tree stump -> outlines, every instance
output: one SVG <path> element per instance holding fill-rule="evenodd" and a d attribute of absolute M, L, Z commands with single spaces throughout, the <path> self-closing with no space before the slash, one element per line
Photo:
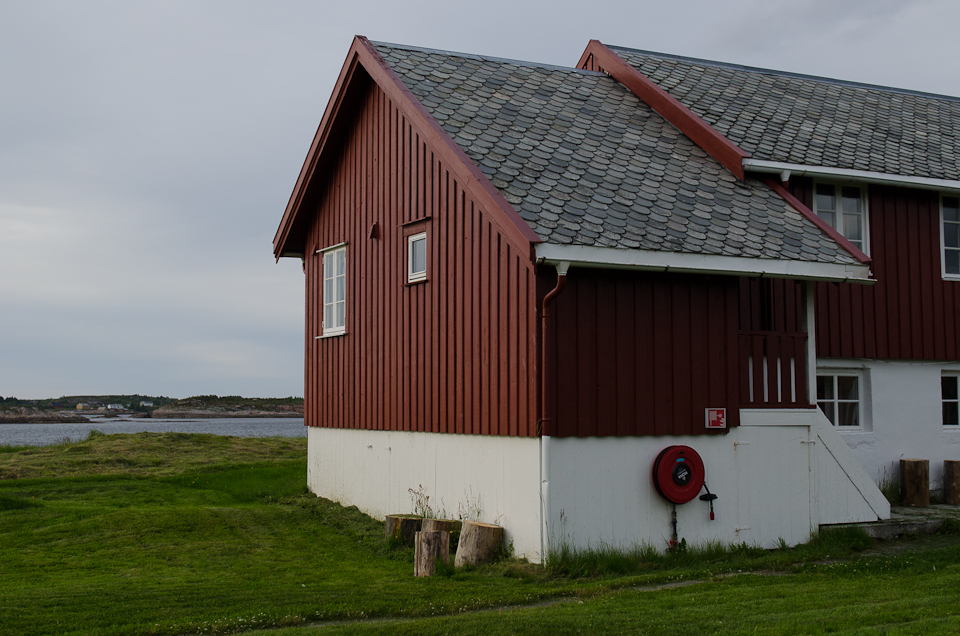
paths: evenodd
<path fill-rule="evenodd" d="M 461 530 L 461 522 L 458 520 L 436 519 L 424 519 L 421 527 L 421 531 L 445 531 L 450 533 L 450 549 L 456 551 Z"/>
<path fill-rule="evenodd" d="M 453 533 L 459 531 L 461 526 L 461 522 L 456 520 L 434 519 L 430 519 L 424 518 L 421 528 L 421 531 L 427 532 L 444 531 Z"/>
<path fill-rule="evenodd" d="M 943 472 L 943 495 L 944 503 L 955 506 L 960 505 L 960 461 L 956 460 L 945 460 Z"/>
<path fill-rule="evenodd" d="M 478 565 L 492 561 L 500 554 L 503 548 L 504 532 L 502 527 L 495 525 L 472 521 L 463 521 L 458 548 L 456 554 L 455 566 L 459 568 L 467 564 Z"/>
<path fill-rule="evenodd" d="M 415 537 L 415 577 L 428 577 L 436 574 L 436 563 L 438 558 L 442 560 L 444 564 L 449 564 L 449 545 L 450 533 L 446 531 L 418 531 Z"/>
<path fill-rule="evenodd" d="M 921 459 L 900 459 L 900 483 L 901 505 L 911 507 L 929 507 L 930 502 L 929 491 L 929 461 Z"/>
<path fill-rule="evenodd" d="M 389 539 L 394 538 L 400 539 L 406 545 L 414 545 L 416 533 L 420 530 L 421 526 L 422 518 L 414 515 L 387 515 L 385 519 L 385 537 Z"/>

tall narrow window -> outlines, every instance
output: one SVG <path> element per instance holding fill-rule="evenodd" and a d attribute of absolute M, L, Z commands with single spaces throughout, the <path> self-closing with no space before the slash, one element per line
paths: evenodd
<path fill-rule="evenodd" d="M 835 374 L 825 375 L 817 374 L 817 404 L 833 425 L 841 427 L 861 427 L 861 419 L 860 376 L 855 374 Z"/>
<path fill-rule="evenodd" d="M 863 203 L 861 187 L 855 186 L 843 186 L 825 183 L 818 183 L 815 190 L 814 205 L 814 212 L 835 229 L 860 250 L 867 254 L 867 239 L 866 216 Z"/>
<path fill-rule="evenodd" d="M 426 233 L 420 233 L 408 237 L 408 283 L 416 282 L 426 280 L 427 274 L 427 237 Z"/>
<path fill-rule="evenodd" d="M 942 197 L 942 253 L 943 273 L 944 277 L 960 277 L 960 198 L 946 196 Z"/>
<path fill-rule="evenodd" d="M 960 425 L 960 397 L 958 397 L 958 376 L 954 375 L 944 375 L 941 379 L 942 403 L 942 420 L 944 426 L 956 426 Z"/>
<path fill-rule="evenodd" d="M 323 250 L 323 321 L 322 332 L 323 336 L 341 334 L 345 332 L 345 308 L 346 292 L 345 288 L 346 274 L 346 246 Z"/>

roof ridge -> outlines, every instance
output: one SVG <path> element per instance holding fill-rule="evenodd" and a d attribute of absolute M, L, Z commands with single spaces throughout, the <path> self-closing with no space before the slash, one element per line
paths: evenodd
<path fill-rule="evenodd" d="M 587 70 L 564 66 L 506 58 L 429 48 L 376 41 L 370 41 L 374 47 L 387 47 L 397 49 L 415 51 L 426 53 L 447 55 L 465 58 L 501 63 L 506 63 L 524 67 L 532 67 L 550 70 L 566 71 L 584 75 L 597 76 L 607 76 L 603 72 Z"/>
<path fill-rule="evenodd" d="M 613 45 L 607 45 L 610 49 L 629 52 L 650 57 L 692 63 L 720 68 L 815 81 L 842 86 L 936 99 L 956 102 L 960 102 L 960 97 L 915 90 L 866 83 L 814 75 L 756 67 L 732 63 L 651 51 Z"/>

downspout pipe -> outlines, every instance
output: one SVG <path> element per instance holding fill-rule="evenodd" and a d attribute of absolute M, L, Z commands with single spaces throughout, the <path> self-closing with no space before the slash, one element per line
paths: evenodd
<path fill-rule="evenodd" d="M 541 561 L 545 563 L 549 550 L 549 517 L 550 505 L 549 490 L 550 468 L 550 438 L 553 432 L 553 412 L 556 376 L 555 351 L 548 346 L 550 333 L 550 306 L 554 298 L 565 289 L 569 262 L 563 261 L 555 265 L 557 273 L 556 287 L 546 294 L 542 302 L 541 321 L 541 352 L 542 356 L 541 373 L 541 423 L 540 427 L 541 517 Z"/>

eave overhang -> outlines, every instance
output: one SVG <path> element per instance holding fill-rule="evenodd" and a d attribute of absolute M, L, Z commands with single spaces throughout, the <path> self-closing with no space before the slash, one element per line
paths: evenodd
<path fill-rule="evenodd" d="M 684 253 L 542 243 L 536 246 L 537 263 L 557 266 L 565 262 L 571 267 L 597 268 L 676 273 L 781 278 L 837 282 L 846 282 L 870 285 L 874 283 L 867 264 L 845 264 Z"/>
<path fill-rule="evenodd" d="M 960 193 L 960 181 L 955 180 L 891 174 L 871 171 L 799 164 L 745 158 L 742 163 L 745 172 L 781 175 L 788 172 L 788 176 L 804 176 L 841 181 L 905 187 L 919 189 Z"/>

